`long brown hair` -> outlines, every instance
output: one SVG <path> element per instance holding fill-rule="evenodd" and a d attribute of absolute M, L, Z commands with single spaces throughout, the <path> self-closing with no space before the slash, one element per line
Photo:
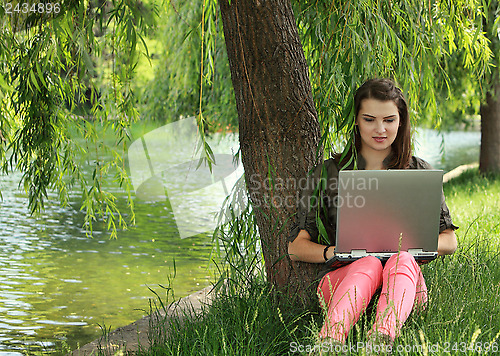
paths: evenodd
<path fill-rule="evenodd" d="M 382 101 L 393 101 L 398 109 L 400 120 L 400 125 L 395 140 L 392 144 L 392 150 L 393 156 L 387 168 L 394 169 L 404 169 L 408 168 L 412 156 L 411 143 L 411 130 L 409 118 L 407 102 L 400 88 L 397 87 L 394 82 L 389 79 L 370 79 L 361 85 L 357 90 L 354 97 L 354 120 L 356 120 L 363 100 L 368 99 L 374 99 Z M 357 126 L 353 124 L 353 136 L 354 146 L 353 144 L 340 164 L 341 168 L 347 162 L 356 157 L 355 153 L 359 153 L 361 149 L 361 137 Z M 339 162 L 341 154 L 334 155 Z"/>

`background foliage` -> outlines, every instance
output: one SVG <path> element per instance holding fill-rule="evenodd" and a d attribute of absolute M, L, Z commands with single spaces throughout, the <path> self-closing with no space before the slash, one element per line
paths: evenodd
<path fill-rule="evenodd" d="M 114 174 L 117 183 L 129 193 L 129 207 L 133 205 L 130 193 L 130 186 L 123 158 L 127 149 L 127 127 L 139 117 L 131 84 L 135 67 L 141 54 L 147 55 L 142 36 L 154 22 L 155 6 L 147 7 L 128 1 L 99 2 L 77 1 L 61 1 L 60 13 L 47 15 L 43 12 L 30 13 L 27 17 L 18 12 L 7 14 L 3 5 L 0 38 L 0 74 L 2 86 L 2 99 L 0 105 L 1 127 L 0 165 L 5 175 L 17 169 L 23 173 L 21 185 L 29 196 L 29 206 L 32 213 L 43 209 L 48 190 L 56 190 L 62 203 L 67 202 L 69 190 L 81 191 L 82 207 L 86 212 L 85 226 L 91 233 L 93 221 L 100 217 L 115 234 L 117 225 L 127 225 L 116 205 L 114 196 L 103 188 L 103 178 L 109 174 Z M 87 160 L 83 163 L 94 167 L 93 177 L 85 177 L 80 168 L 82 155 Z M 108 130 L 112 131 L 115 138 L 111 146 L 105 143 L 101 135 Z"/>
<path fill-rule="evenodd" d="M 199 0 L 189 2 L 171 1 L 165 7 L 155 35 L 161 42 L 158 55 L 155 59 L 154 76 L 142 89 L 140 101 L 142 118 L 164 123 L 175 121 L 181 116 L 197 116 L 202 113 L 207 122 L 206 132 L 217 130 L 237 130 L 237 115 L 228 62 L 216 3 Z"/>

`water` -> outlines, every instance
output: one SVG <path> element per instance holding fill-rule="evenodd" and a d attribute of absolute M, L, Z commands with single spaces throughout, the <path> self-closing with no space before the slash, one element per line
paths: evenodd
<path fill-rule="evenodd" d="M 444 132 L 441 134 L 434 130 L 424 129 L 420 128 L 416 131 L 415 140 L 415 155 L 429 162 L 434 168 L 449 171 L 460 165 L 473 163 L 479 161 L 480 143 L 480 132 L 474 131 L 471 132 L 457 131 Z M 442 153 L 441 146 L 444 140 L 443 151 Z"/>
<path fill-rule="evenodd" d="M 0 351 L 19 352 L 41 348 L 50 351 L 66 343 L 73 349 L 79 344 L 84 344 L 102 335 L 99 325 L 114 328 L 130 323 L 145 315 L 148 308 L 148 298 L 154 297 L 148 286 L 162 296 L 167 294 L 159 285 L 169 286 L 169 279 L 174 273 L 174 258 L 176 278 L 172 281 L 176 296 L 185 296 L 210 284 L 211 272 L 207 269 L 211 238 L 208 234 L 180 240 L 175 227 L 175 223 L 165 203 L 146 204 L 137 202 L 137 228 L 127 231 L 120 231 L 118 240 L 110 240 L 107 232 L 97 223 L 94 239 L 87 238 L 81 227 L 83 223 L 83 215 L 76 206 L 65 207 L 49 206 L 40 218 L 29 217 L 25 197 L 5 187 L 13 187 L 20 176 L 2 177 L 2 190 L 5 198 L 1 204 L 0 232 Z"/>
<path fill-rule="evenodd" d="M 110 240 L 105 228 L 95 223 L 94 239 L 87 238 L 82 228 L 84 215 L 79 209 L 78 194 L 72 194 L 70 206 L 60 207 L 55 196 L 40 217 L 30 217 L 27 208 L 27 198 L 18 188 L 20 174 L 0 177 L 0 185 L 3 196 L 0 207 L 0 355 L 21 355 L 38 351 L 52 353 L 64 344 L 73 349 L 102 335 L 101 327 L 111 329 L 131 323 L 147 314 L 148 298 L 155 298 L 149 287 L 163 297 L 167 292 L 158 285 L 168 286 L 171 279 L 176 297 L 185 296 L 210 284 L 213 274 L 207 268 L 211 247 L 211 238 L 208 233 L 181 239 L 172 212 L 164 201 L 152 202 L 136 201 L 136 228 L 126 231 L 119 231 L 117 240 Z M 440 136 L 429 130 L 419 130 L 416 155 L 426 159 L 437 168 L 448 170 L 458 165 L 477 161 L 479 153 L 479 133 L 450 132 L 445 134 L 445 162 L 440 158 Z M 230 136 L 219 144 L 229 147 L 236 141 L 236 136 Z M 119 197 L 118 205 L 125 207 L 124 195 L 115 189 Z M 174 272 L 174 259 L 176 277 L 172 280 Z"/>

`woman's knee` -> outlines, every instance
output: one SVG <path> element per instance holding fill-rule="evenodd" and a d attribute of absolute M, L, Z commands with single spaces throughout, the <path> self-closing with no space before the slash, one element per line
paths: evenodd
<path fill-rule="evenodd" d="M 420 269 L 415 259 L 411 254 L 406 251 L 402 251 L 398 253 L 391 256 L 388 260 L 384 268 L 385 272 L 389 270 L 394 272 L 397 270 L 402 272 L 400 273 L 404 273 L 404 271 L 410 272 L 416 275 L 420 273 Z"/>
<path fill-rule="evenodd" d="M 381 278 L 383 269 L 381 261 L 377 258 L 373 256 L 366 256 L 357 261 L 358 268 L 356 268 L 356 272 L 361 272 L 369 276 L 373 280 L 378 282 Z"/>
<path fill-rule="evenodd" d="M 334 286 L 333 279 L 334 271 L 332 271 L 323 276 L 323 277 L 320 281 L 317 288 L 317 292 L 318 296 L 322 296 L 326 293 L 328 292 L 332 293 L 336 286 Z"/>
<path fill-rule="evenodd" d="M 413 265 L 413 264 L 417 265 L 413 255 L 406 251 L 400 251 L 400 252 L 391 256 L 387 262 L 389 264 L 408 265 Z"/>

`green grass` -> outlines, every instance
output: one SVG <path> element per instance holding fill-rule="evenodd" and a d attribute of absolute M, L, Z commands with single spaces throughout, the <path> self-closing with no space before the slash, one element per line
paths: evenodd
<path fill-rule="evenodd" d="M 179 318 L 166 319 L 154 330 L 155 334 L 154 346 L 148 350 L 140 351 L 137 355 L 268 355 L 281 354 L 288 350 L 290 335 L 296 335 L 305 338 L 309 333 L 305 330 L 296 330 L 306 318 L 304 313 L 297 315 L 292 312 L 291 308 L 279 307 L 273 292 L 265 283 L 254 280 L 249 286 L 231 294 L 221 293 L 210 307 L 205 307 L 202 312 L 203 318 L 195 317 L 192 312 L 186 312 L 183 319 Z"/>
<path fill-rule="evenodd" d="M 500 349 L 500 269 L 498 246 L 500 238 L 500 177 L 481 177 L 474 169 L 445 184 L 444 190 L 454 223 L 461 227 L 457 232 L 459 247 L 454 255 L 439 259 L 422 267 L 429 293 L 429 302 L 425 311 L 412 313 L 402 329 L 402 333 L 393 346 L 394 355 L 447 355 L 451 354 L 476 355 L 488 344 L 493 346 L 486 353 Z M 183 318 L 170 318 L 162 321 L 151 332 L 153 344 L 150 349 L 139 351 L 138 355 L 259 355 L 306 354 L 307 346 L 313 346 L 323 320 L 320 313 L 290 307 L 285 298 L 278 302 L 277 295 L 266 284 L 261 272 L 254 265 L 247 271 L 241 271 L 248 282 L 229 282 L 227 287 L 221 291 L 211 305 L 204 307 L 199 315 L 186 312 Z M 365 354 L 355 351 L 357 343 L 366 341 L 366 334 L 373 322 L 374 312 L 364 314 L 352 330 L 346 343 L 354 346 L 347 354 Z"/>

